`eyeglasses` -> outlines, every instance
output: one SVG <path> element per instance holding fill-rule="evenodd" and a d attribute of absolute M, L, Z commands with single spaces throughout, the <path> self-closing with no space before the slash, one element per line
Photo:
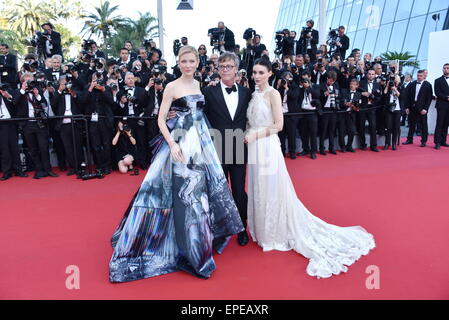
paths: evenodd
<path fill-rule="evenodd" d="M 223 70 L 227 71 L 225 70 L 230 70 L 234 68 L 236 66 L 232 65 L 219 65 L 218 68 L 219 70 Z"/>

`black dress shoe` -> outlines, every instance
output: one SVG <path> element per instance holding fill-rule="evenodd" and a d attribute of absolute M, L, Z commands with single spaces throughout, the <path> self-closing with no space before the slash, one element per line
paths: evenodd
<path fill-rule="evenodd" d="M 365 145 L 363 145 L 359 148 L 364 151 L 367 150 L 367 146 Z"/>
<path fill-rule="evenodd" d="M 422 147 L 426 147 L 426 143 L 422 143 L 421 142 L 420 147 L 424 148 Z"/>
<path fill-rule="evenodd" d="M 50 172 L 47 172 L 46 176 L 53 177 L 59 177 L 59 175 L 58 175 L 52 171 L 48 171 Z"/>
<path fill-rule="evenodd" d="M 70 176 L 72 176 L 78 173 L 76 171 L 72 169 L 73 170 L 71 170 L 65 175 Z"/>
<path fill-rule="evenodd" d="M 334 154 L 332 155 L 337 155 L 337 152 L 335 150 L 331 149 L 330 151 L 329 149 L 329 153 Z"/>
<path fill-rule="evenodd" d="M 445 143 L 442 143 L 441 146 L 445 147 L 449 147 L 449 144 Z"/>
<path fill-rule="evenodd" d="M 111 169 L 109 168 L 105 168 L 107 169 L 103 169 L 102 171 L 104 175 L 108 175 L 111 174 Z"/>
<path fill-rule="evenodd" d="M 383 150 L 388 150 L 389 149 L 389 145 L 388 144 L 384 146 Z"/>
<path fill-rule="evenodd" d="M 294 160 L 295 159 L 297 158 L 295 153 L 290 153 L 290 159 Z"/>
<path fill-rule="evenodd" d="M 370 150 L 374 152 L 378 152 L 380 151 L 376 148 L 378 147 L 371 147 Z"/>
<path fill-rule="evenodd" d="M 397 148 L 396 144 L 393 144 L 392 146 L 392 150 L 395 151 L 397 150 Z"/>
<path fill-rule="evenodd" d="M 310 154 L 310 152 L 305 151 L 301 151 L 303 152 L 299 153 L 299 156 L 306 156 Z"/>
<path fill-rule="evenodd" d="M 407 141 L 402 144 L 404 145 L 408 145 L 413 144 L 413 141 L 407 140 Z"/>
<path fill-rule="evenodd" d="M 355 153 L 356 152 L 352 147 L 348 147 L 346 148 L 347 152 Z"/>
<path fill-rule="evenodd" d="M 16 171 L 15 176 L 19 177 L 23 177 L 24 178 L 29 176 L 25 173 L 20 171 L 18 172 L 17 173 Z"/>
<path fill-rule="evenodd" d="M 346 153 L 346 147 L 344 147 L 340 149 L 341 154 L 342 153 Z"/>
<path fill-rule="evenodd" d="M 237 238 L 239 246 L 244 246 L 248 244 L 249 240 L 246 230 L 239 233 Z"/>
<path fill-rule="evenodd" d="M 326 156 L 327 155 L 325 151 L 323 150 L 322 149 L 319 153 L 324 156 Z"/>
<path fill-rule="evenodd" d="M 440 144 L 436 144 L 435 147 L 436 150 L 440 150 L 441 149 L 441 145 Z"/>
<path fill-rule="evenodd" d="M 12 174 L 10 173 L 6 174 L 4 174 L 0 179 L 0 181 L 5 181 L 11 178 L 12 176 Z"/>
<path fill-rule="evenodd" d="M 312 153 L 310 157 L 311 157 L 311 159 L 315 160 L 317 157 L 315 153 Z"/>
<path fill-rule="evenodd" d="M 33 177 L 33 179 L 40 179 L 46 176 L 47 175 L 45 175 L 40 172 L 36 172 Z"/>

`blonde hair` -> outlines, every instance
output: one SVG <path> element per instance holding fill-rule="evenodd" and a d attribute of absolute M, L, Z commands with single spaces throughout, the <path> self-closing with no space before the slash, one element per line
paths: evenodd
<path fill-rule="evenodd" d="M 199 54 L 197 50 L 197 49 L 192 46 L 184 46 L 180 49 L 179 54 L 179 58 L 180 60 L 182 56 L 190 53 L 195 55 L 197 61 L 199 61 Z"/>

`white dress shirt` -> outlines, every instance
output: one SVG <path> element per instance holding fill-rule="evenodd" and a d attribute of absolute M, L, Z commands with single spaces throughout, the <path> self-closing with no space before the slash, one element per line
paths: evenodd
<path fill-rule="evenodd" d="M 423 82 L 419 83 L 417 80 L 416 85 L 415 99 L 415 103 L 418 99 L 418 96 L 421 89 L 422 85 Z"/>
<path fill-rule="evenodd" d="M 229 94 L 228 94 L 226 90 L 224 90 L 228 87 L 221 81 L 220 82 L 221 87 L 224 97 L 224 99 L 232 120 L 234 120 L 235 115 L 237 110 L 239 100 L 238 89 L 239 91 L 237 84 L 234 83 L 237 89 L 238 90 Z"/>
<path fill-rule="evenodd" d="M 70 94 L 66 94 L 65 97 L 65 111 L 64 116 L 72 116 L 71 107 L 71 96 Z M 69 118 L 64 118 L 63 120 L 63 124 L 66 124 L 71 123 L 71 119 Z"/>
<path fill-rule="evenodd" d="M 4 101 L 5 99 L 4 97 L 0 95 L 0 119 L 10 119 L 11 117 L 11 116 L 8 110 Z"/>

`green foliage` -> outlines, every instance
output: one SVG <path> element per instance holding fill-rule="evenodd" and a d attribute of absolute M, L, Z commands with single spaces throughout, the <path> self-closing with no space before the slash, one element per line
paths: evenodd
<path fill-rule="evenodd" d="M 415 60 L 416 56 L 412 54 L 408 51 L 401 53 L 394 51 L 390 51 L 381 55 L 382 59 L 383 60 L 390 61 L 399 60 L 400 67 L 401 71 L 403 67 L 408 67 L 419 68 L 420 66 L 419 61 Z"/>

